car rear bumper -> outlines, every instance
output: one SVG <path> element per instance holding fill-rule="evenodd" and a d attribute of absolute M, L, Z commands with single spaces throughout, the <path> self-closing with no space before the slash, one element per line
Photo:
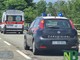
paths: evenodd
<path fill-rule="evenodd" d="M 66 41 L 66 44 L 52 44 L 53 41 L 55 41 L 55 40 L 40 40 L 40 39 L 37 40 L 36 41 L 35 43 L 36 43 L 36 47 L 38 50 L 58 50 L 59 51 L 59 50 L 70 50 L 73 49 L 73 50 L 78 50 L 78 43 L 76 43 L 76 40 L 71 40 L 72 41 L 64 40 L 64 41 Z M 56 41 L 59 41 L 59 40 L 56 40 Z M 62 41 L 63 41 L 63 40 Z"/>

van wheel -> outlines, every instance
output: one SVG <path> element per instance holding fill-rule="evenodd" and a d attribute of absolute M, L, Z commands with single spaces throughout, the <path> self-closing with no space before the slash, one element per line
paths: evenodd
<path fill-rule="evenodd" d="M 19 33 L 17 32 L 16 32 L 17 34 Z"/>
<path fill-rule="evenodd" d="M 0 32 L 3 33 L 3 31 Z"/>
<path fill-rule="evenodd" d="M 5 34 L 6 34 L 6 31 L 2 32 Z"/>
<path fill-rule="evenodd" d="M 22 32 L 19 33 L 23 34 L 23 30 Z"/>
<path fill-rule="evenodd" d="M 32 51 L 34 55 L 37 55 L 38 53 L 38 51 L 35 46 L 35 42 L 33 40 L 33 45 L 32 49 L 33 47 Z"/>

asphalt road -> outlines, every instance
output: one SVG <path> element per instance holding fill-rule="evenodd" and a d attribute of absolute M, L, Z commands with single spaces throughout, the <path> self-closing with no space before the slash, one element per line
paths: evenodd
<path fill-rule="evenodd" d="M 63 60 L 63 58 L 64 58 L 62 54 L 56 53 L 52 52 L 54 51 L 50 52 L 51 51 L 46 52 L 41 55 L 33 55 L 32 51 L 26 50 L 25 51 L 23 47 L 24 43 L 24 35 L 22 34 L 17 34 L 13 33 L 3 34 L 0 33 L 0 41 L 1 39 L 0 43 L 0 47 L 1 47 L 5 50 L 0 49 L 0 50 L 4 51 L 4 50 L 13 52 L 14 57 L 11 59 L 16 60 L 28 60 L 26 59 L 31 60 Z M 11 44 L 10 46 L 7 46 L 6 43 L 3 42 L 5 41 Z M 78 58 L 79 56 L 79 59 L 77 60 L 80 60 L 80 53 L 79 54 Z M 5 45 L 6 48 L 4 48 Z M 1 44 L 2 44 L 2 45 L 1 46 Z"/>
<path fill-rule="evenodd" d="M 24 53 L 23 53 L 17 48 L 13 45 L 9 43 L 3 38 L 2 37 L 2 36 L 5 37 L 2 35 L 0 33 L 0 60 L 26 60 L 30 59 L 27 55 L 26 57 Z"/>

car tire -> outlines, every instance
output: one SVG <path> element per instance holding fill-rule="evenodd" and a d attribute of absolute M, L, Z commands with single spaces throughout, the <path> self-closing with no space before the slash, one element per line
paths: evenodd
<path fill-rule="evenodd" d="M 25 50 L 29 50 L 29 46 L 24 42 L 24 48 Z"/>
<path fill-rule="evenodd" d="M 26 42 L 26 37 L 24 35 L 24 48 L 25 50 L 29 50 L 29 47 Z"/>
<path fill-rule="evenodd" d="M 35 46 L 35 42 L 33 40 L 33 44 L 32 51 L 34 55 L 37 55 L 38 53 L 38 51 Z"/>

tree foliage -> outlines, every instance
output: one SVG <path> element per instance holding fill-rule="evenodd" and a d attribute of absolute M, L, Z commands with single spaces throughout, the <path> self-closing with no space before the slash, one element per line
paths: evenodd
<path fill-rule="evenodd" d="M 40 15 L 41 15 L 42 12 L 46 12 L 46 1 L 42 0 L 40 0 L 36 5 L 37 11 L 39 16 Z"/>
<path fill-rule="evenodd" d="M 36 18 L 34 17 L 40 16 L 42 12 L 51 13 L 51 15 L 55 16 L 56 15 L 60 12 L 62 12 L 64 16 L 65 16 L 72 19 L 74 23 L 75 24 L 79 24 L 80 22 L 80 15 L 79 17 L 80 13 L 80 0 L 66 0 L 68 1 L 58 0 L 57 2 L 53 3 L 52 2 L 46 3 L 46 1 L 45 0 L 41 0 L 37 3 L 34 3 L 33 0 L 0 0 L 0 19 L 2 15 L 2 12 L 8 9 L 16 9 L 24 11 L 25 17 L 25 22 L 30 22 Z"/>
<path fill-rule="evenodd" d="M 3 3 L 5 3 L 6 9 L 15 9 L 22 10 L 26 8 L 27 4 L 25 1 L 26 0 L 7 0 Z"/>
<path fill-rule="evenodd" d="M 28 2 L 28 6 L 33 6 L 33 2 L 32 4 L 33 0 L 25 0 L 26 2 L 27 4 Z"/>
<path fill-rule="evenodd" d="M 35 11 L 33 7 L 29 7 L 25 9 L 24 8 L 25 16 L 26 20 L 25 18 L 26 21 L 24 22 L 32 22 L 33 18 L 34 20 L 37 15 L 35 14 L 37 13 L 36 10 Z"/>

